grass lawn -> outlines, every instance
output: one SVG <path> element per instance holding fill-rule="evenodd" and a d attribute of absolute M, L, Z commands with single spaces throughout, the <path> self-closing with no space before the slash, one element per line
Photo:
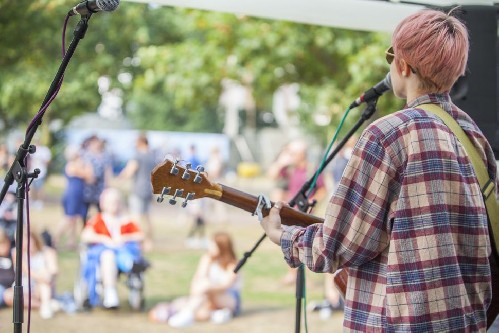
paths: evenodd
<path fill-rule="evenodd" d="M 281 281 L 288 269 L 280 249 L 266 239 L 248 260 L 241 270 L 243 278 L 243 311 L 242 316 L 224 325 L 199 324 L 183 332 L 259 332 L 290 331 L 294 329 L 295 317 L 295 285 L 283 285 Z M 186 248 L 185 241 L 191 222 L 182 208 L 154 202 L 152 208 L 154 235 L 154 248 L 145 256 L 152 264 L 145 277 L 146 309 L 150 308 L 159 302 L 169 300 L 188 293 L 190 281 L 203 250 Z M 145 314 L 131 311 L 126 303 L 126 288 L 123 283 L 120 287 L 120 295 L 122 306 L 118 311 L 105 311 L 97 308 L 89 313 L 79 313 L 72 315 L 60 313 L 50 320 L 41 320 L 37 312 L 33 310 L 31 328 L 33 332 L 111 332 L 117 328 L 122 332 L 135 332 L 143 330 L 146 332 L 175 331 L 164 325 L 148 323 Z M 245 212 L 232 207 L 224 206 L 227 219 L 224 223 L 216 220 L 212 210 L 208 209 L 207 236 L 218 230 L 227 231 L 232 235 L 238 256 L 241 259 L 244 252 L 250 250 L 263 233 L 256 218 Z M 59 200 L 64 184 L 60 177 L 51 177 L 47 185 L 47 200 L 42 210 L 31 210 L 31 223 L 33 229 L 54 231 L 62 216 Z M 78 252 L 62 251 L 59 254 L 59 274 L 56 288 L 59 293 L 72 291 L 79 265 Z M 342 313 L 338 313 L 326 321 L 320 320 L 316 314 L 309 314 L 309 326 L 312 332 L 341 332 Z M 306 271 L 306 296 L 308 301 L 323 299 L 323 276 Z M 9 331 L 12 326 L 12 309 L 1 309 L 0 314 L 0 332 Z M 259 182 L 243 183 L 234 185 L 256 195 L 263 192 L 255 189 Z M 25 313 L 24 326 L 27 326 L 27 317 Z M 266 186 L 261 184 L 264 193 Z"/>

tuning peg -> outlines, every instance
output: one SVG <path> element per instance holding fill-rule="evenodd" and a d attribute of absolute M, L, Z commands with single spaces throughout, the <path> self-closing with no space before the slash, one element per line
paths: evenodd
<path fill-rule="evenodd" d="M 184 190 L 182 189 L 176 189 L 174 194 L 173 196 L 169 201 L 169 202 L 171 205 L 175 205 L 176 204 L 176 200 L 175 200 L 177 197 L 182 195 Z"/>
<path fill-rule="evenodd" d="M 205 170 L 203 166 L 197 166 L 196 168 L 197 172 L 195 177 L 194 178 L 194 183 L 201 183 L 202 179 L 202 177 L 200 175 L 201 172 L 205 172 L 203 171 Z"/>
<path fill-rule="evenodd" d="M 191 192 L 187 194 L 184 201 L 183 201 L 182 206 L 184 209 L 187 205 L 188 201 L 193 199 L 194 197 L 195 192 Z"/>
<path fill-rule="evenodd" d="M 187 180 L 190 179 L 190 174 L 188 170 L 189 169 L 185 169 L 183 174 L 182 177 L 183 180 Z"/>
<path fill-rule="evenodd" d="M 163 187 L 162 191 L 160 196 L 158 196 L 157 201 L 158 203 L 162 203 L 164 200 L 164 196 L 168 194 L 170 192 L 171 188 L 172 187 Z"/>
<path fill-rule="evenodd" d="M 173 163 L 172 167 L 170 171 L 171 174 L 176 175 L 178 174 L 179 170 L 176 166 L 179 161 L 180 160 L 176 159 L 175 160 Z"/>

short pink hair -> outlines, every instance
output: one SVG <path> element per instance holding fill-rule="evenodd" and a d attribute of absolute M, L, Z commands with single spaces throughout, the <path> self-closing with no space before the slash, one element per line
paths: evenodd
<path fill-rule="evenodd" d="M 443 12 L 437 10 L 425 9 L 411 15 L 398 24 L 392 36 L 392 43 L 396 59 L 404 59 L 418 74 L 422 82 L 420 88 L 426 92 L 442 92 L 449 91 L 457 79 L 465 73 L 468 56 L 469 44 L 467 27 L 459 19 Z"/>

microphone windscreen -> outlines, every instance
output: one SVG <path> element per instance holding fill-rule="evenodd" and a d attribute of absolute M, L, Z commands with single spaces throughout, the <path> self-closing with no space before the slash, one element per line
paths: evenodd
<path fill-rule="evenodd" d="M 98 8 L 99 8 L 103 11 L 111 11 L 115 10 L 118 6 L 119 4 L 119 0 L 97 0 L 96 5 L 97 3 Z"/>
<path fill-rule="evenodd" d="M 389 89 L 390 90 L 392 90 L 392 85 L 390 72 L 389 71 L 384 80 L 384 82 Z"/>

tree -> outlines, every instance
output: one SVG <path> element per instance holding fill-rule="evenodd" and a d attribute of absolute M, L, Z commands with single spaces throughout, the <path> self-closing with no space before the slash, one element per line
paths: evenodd
<path fill-rule="evenodd" d="M 307 129 L 322 137 L 334 127 L 346 106 L 360 93 L 384 76 L 389 67 L 384 63 L 383 51 L 390 42 L 387 35 L 267 20 L 219 13 L 127 3 L 123 3 L 115 13 L 98 13 L 91 18 L 86 36 L 81 42 L 67 70 L 61 91 L 46 115 L 44 124 L 55 118 L 67 122 L 79 113 L 95 111 L 100 103 L 96 80 L 103 75 L 111 78 L 112 88 L 118 88 L 124 92 L 125 112 L 140 129 L 152 129 L 215 132 L 220 131 L 223 125 L 218 103 L 222 79 L 231 78 L 251 85 L 255 97 L 257 110 L 270 110 L 274 90 L 284 83 L 299 82 L 302 101 L 300 116 Z M 6 129 L 26 124 L 37 111 L 60 64 L 62 22 L 68 8 L 65 0 L 19 0 L 15 2 L 0 0 L 0 29 L 2 33 L 0 45 L 4 55 L 0 59 L 0 119 Z M 331 116 L 331 126 L 318 127 L 313 118 L 318 111 Z M 67 47 L 79 17 L 75 16 L 69 21 L 66 42 Z M 383 98 L 380 109 L 395 103 L 393 99 Z"/>
<path fill-rule="evenodd" d="M 61 53 L 61 37 L 63 19 L 67 12 L 67 3 L 61 0 L 57 1 L 39 0 L 35 1 L 27 0 L 10 1 L 2 0 L 0 4 L 0 29 L 2 33 L 0 44 L 3 54 L 0 60 L 0 119 L 5 128 L 13 128 L 27 122 L 37 112 L 54 77 L 60 63 Z M 174 33 L 157 19 L 153 29 L 169 31 L 163 34 L 156 33 L 151 37 L 144 38 L 144 34 L 140 27 L 145 25 L 147 16 L 141 13 L 148 11 L 147 6 L 138 6 L 128 7 L 120 8 L 121 15 L 113 15 L 109 13 L 96 14 L 89 22 L 89 27 L 85 37 L 80 43 L 67 69 L 64 82 L 59 95 L 44 118 L 60 119 L 66 122 L 82 112 L 95 111 L 100 102 L 100 98 L 97 88 L 97 80 L 100 76 L 107 75 L 114 78 L 123 71 L 125 59 L 133 57 L 135 51 L 141 44 L 162 43 L 170 42 L 169 38 L 175 39 Z M 79 18 L 75 16 L 69 20 L 66 36 L 66 48 L 72 36 L 73 31 Z M 55 20 L 58 16 L 62 20 Z"/>

